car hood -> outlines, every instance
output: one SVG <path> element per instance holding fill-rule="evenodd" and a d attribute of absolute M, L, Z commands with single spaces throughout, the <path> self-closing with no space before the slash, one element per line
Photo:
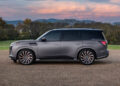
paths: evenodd
<path fill-rule="evenodd" d="M 18 40 L 20 41 L 16 41 L 16 43 L 29 43 L 38 42 L 35 40 Z"/>
<path fill-rule="evenodd" d="M 11 46 L 15 45 L 16 44 L 23 44 L 36 43 L 38 41 L 36 40 L 18 40 L 20 41 L 16 41 L 12 43 L 11 42 Z"/>

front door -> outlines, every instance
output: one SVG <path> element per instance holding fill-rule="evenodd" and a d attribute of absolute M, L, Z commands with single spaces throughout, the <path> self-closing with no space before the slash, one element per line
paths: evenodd
<path fill-rule="evenodd" d="M 61 53 L 61 44 L 60 40 L 61 36 L 61 32 L 59 31 L 52 31 L 48 32 L 45 36 L 42 37 L 38 43 L 38 50 L 39 58 L 57 58 L 57 55 L 58 57 Z M 46 40 L 42 41 L 42 39 L 43 38 Z"/>

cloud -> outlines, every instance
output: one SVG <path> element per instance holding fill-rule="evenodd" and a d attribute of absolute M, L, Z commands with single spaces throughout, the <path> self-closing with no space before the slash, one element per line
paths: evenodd
<path fill-rule="evenodd" d="M 51 1 L 47 3 L 37 3 L 39 2 L 35 3 L 37 2 L 32 3 L 32 7 L 31 5 L 27 7 L 30 8 L 33 13 L 40 14 L 55 14 L 58 13 L 56 14 L 61 13 L 64 12 L 62 13 L 66 12 L 79 11 L 85 11 L 86 10 L 86 6 L 82 5 L 78 4 L 80 3 L 72 2 L 64 2 L 66 1 L 62 2 L 57 2 Z"/>
<path fill-rule="evenodd" d="M 119 20 L 120 18 L 120 5 L 115 3 L 120 2 L 120 0 L 90 0 L 86 0 L 86 3 L 85 0 L 20 0 L 14 0 L 16 1 L 11 0 L 7 0 L 8 3 L 6 3 L 2 0 L 1 2 L 0 0 L 0 16 L 1 16 L 8 19 L 23 19 L 28 18 L 28 17 L 32 19 L 45 18 L 63 18 L 61 19 L 67 18 L 84 19 L 102 20 L 106 21 L 107 20 L 112 21 L 118 18 Z M 109 3 L 106 3 L 107 2 Z"/>
<path fill-rule="evenodd" d="M 57 1 L 59 2 L 51 1 L 47 1 L 47 3 L 45 2 L 32 2 L 32 7 L 30 4 L 28 5 L 27 6 L 28 9 L 31 10 L 31 15 L 34 16 L 41 18 L 63 18 L 61 19 L 67 18 L 84 19 L 103 20 L 106 21 L 108 20 L 112 20 L 111 21 L 115 20 L 115 19 L 120 17 L 120 5 L 113 4 L 107 3 L 86 3 L 82 4 L 78 2 L 68 1 Z"/>
<path fill-rule="evenodd" d="M 11 15 L 16 13 L 16 10 L 14 9 L 9 8 L 5 7 L 4 8 L 0 8 L 0 16 L 11 16 Z M 3 9 L 4 9 L 4 10 L 3 11 Z"/>
<path fill-rule="evenodd" d="M 48 1 L 79 1 L 77 0 L 23 0 L 26 1 L 32 1 L 34 2 L 39 1 L 37 2 L 41 1 L 45 1 L 43 2 Z M 82 0 L 78 0 L 80 1 Z"/>
<path fill-rule="evenodd" d="M 109 0 L 113 3 L 120 3 L 120 0 Z"/>
<path fill-rule="evenodd" d="M 98 17 L 101 16 L 105 16 L 103 17 L 107 16 L 105 17 L 110 16 L 112 16 L 110 17 L 115 16 L 120 16 L 120 9 L 119 11 L 120 7 L 119 5 L 105 4 L 92 4 L 94 5 L 90 5 L 90 9 L 91 8 L 93 13 L 95 13 L 93 14 Z"/>
<path fill-rule="evenodd" d="M 102 3 L 106 3 L 107 1 L 107 3 L 111 1 L 109 0 L 87 0 L 91 2 Z"/>
<path fill-rule="evenodd" d="M 77 14 L 79 14 L 79 16 L 77 15 L 79 17 L 81 16 L 86 17 L 91 15 L 92 16 L 93 14 L 98 17 L 99 16 L 120 16 L 120 9 L 119 11 L 120 7 L 119 5 L 107 4 L 95 4 L 97 3 L 85 4 L 85 5 L 75 2 L 57 2 L 51 1 L 48 3 L 43 3 L 45 2 L 41 3 L 32 3 L 32 7 L 31 5 L 27 7 L 32 10 L 30 11 L 34 14 L 66 14 L 70 15 L 70 13 L 72 17 L 72 15 L 75 16 Z"/>

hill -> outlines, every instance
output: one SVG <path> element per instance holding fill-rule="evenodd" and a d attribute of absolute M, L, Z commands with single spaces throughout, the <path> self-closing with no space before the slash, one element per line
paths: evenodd
<path fill-rule="evenodd" d="M 83 20 L 69 19 L 56 19 L 50 18 L 52 19 L 38 19 L 33 21 L 48 23 L 54 23 L 58 22 L 63 23 L 69 23 L 67 24 L 72 25 L 76 23 L 84 23 L 82 22 L 87 23 L 92 23 L 96 21 L 90 20 Z M 14 24 L 12 25 L 17 26 L 18 23 L 23 23 L 23 21 L 21 20 L 15 20 L 11 21 L 6 21 L 7 24 Z"/>

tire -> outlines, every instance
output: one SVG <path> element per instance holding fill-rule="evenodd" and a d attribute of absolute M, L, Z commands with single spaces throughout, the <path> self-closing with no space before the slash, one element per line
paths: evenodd
<path fill-rule="evenodd" d="M 95 59 L 95 54 L 92 50 L 88 49 L 85 49 L 83 50 L 79 53 L 78 58 L 82 64 L 87 65 L 89 65 L 93 63 Z"/>
<path fill-rule="evenodd" d="M 18 59 L 19 63 L 25 65 L 29 65 L 31 64 L 35 61 L 35 57 L 32 51 L 27 49 L 23 49 L 25 50 L 21 50 L 18 54 Z"/>

